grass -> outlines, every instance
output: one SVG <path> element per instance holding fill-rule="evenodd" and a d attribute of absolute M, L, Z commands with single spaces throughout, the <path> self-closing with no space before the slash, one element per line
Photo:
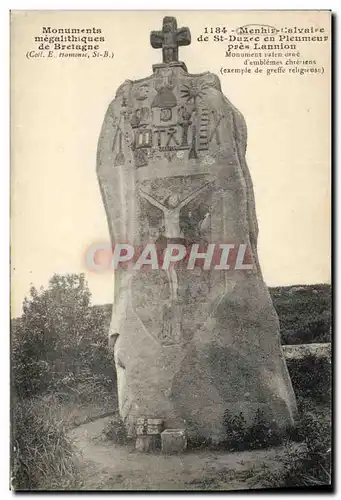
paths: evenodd
<path fill-rule="evenodd" d="M 76 489 L 79 485 L 79 474 L 78 459 L 72 444 L 67 436 L 64 419 L 60 420 L 46 404 L 45 398 L 35 398 L 23 401 L 17 400 L 14 406 L 12 425 L 12 454 L 11 458 L 12 466 L 12 488 L 16 491 L 49 490 L 59 490 Z"/>
<path fill-rule="evenodd" d="M 81 460 L 68 437 L 68 431 L 79 425 L 113 413 L 116 408 L 114 395 L 104 390 L 94 392 L 91 385 L 87 387 L 83 386 L 82 392 L 76 398 L 73 393 L 69 394 L 62 392 L 26 399 L 19 399 L 15 398 L 12 404 L 13 411 L 12 422 L 12 488 L 16 491 L 49 490 L 73 490 L 81 487 L 81 476 L 79 468 Z"/>
<path fill-rule="evenodd" d="M 287 364 L 293 387 L 297 398 L 302 399 L 312 400 L 319 404 L 328 404 L 331 398 L 332 382 L 332 364 L 330 358 L 319 358 L 312 355 L 309 355 L 300 360 L 287 360 Z"/>
<path fill-rule="evenodd" d="M 111 415 L 116 411 L 115 397 L 110 393 L 103 391 L 95 395 L 90 402 L 88 399 L 84 402 L 81 398 L 76 401 L 69 395 L 61 394 L 48 395 L 42 397 L 46 404 L 50 408 L 47 412 L 46 417 L 48 419 L 51 412 L 59 421 L 63 421 L 66 429 L 68 430 L 96 419 Z"/>

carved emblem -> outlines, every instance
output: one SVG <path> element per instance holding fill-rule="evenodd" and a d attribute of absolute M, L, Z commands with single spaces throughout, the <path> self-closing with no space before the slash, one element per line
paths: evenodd
<path fill-rule="evenodd" d="M 158 129 L 153 130 L 154 137 L 156 140 L 156 146 L 160 148 L 161 148 L 162 143 L 161 140 L 162 134 L 166 132 L 166 129 L 156 128 Z"/>
<path fill-rule="evenodd" d="M 136 128 L 140 125 L 141 117 L 141 113 L 140 109 L 133 110 L 130 122 L 132 128 Z"/>
<path fill-rule="evenodd" d="M 118 146 L 118 150 L 114 160 L 114 165 L 117 166 L 123 165 L 125 162 L 125 157 L 123 153 L 123 140 L 124 134 L 120 126 L 122 117 L 121 116 L 117 125 L 113 141 L 112 150 L 112 151 L 116 151 L 117 149 L 117 144 Z"/>
<path fill-rule="evenodd" d="M 135 131 L 135 147 L 136 149 L 150 147 L 152 146 L 152 133 L 151 129 L 146 128 L 142 128 Z"/>
<path fill-rule="evenodd" d="M 220 91 L 221 91 L 221 87 L 219 79 L 215 74 L 209 72 L 203 77 L 203 81 L 206 86 L 215 88 L 216 89 Z"/>
<path fill-rule="evenodd" d="M 193 111 L 196 117 L 200 114 L 198 113 L 199 109 L 199 100 L 203 103 L 203 99 L 206 93 L 206 90 L 208 87 L 203 80 L 189 80 L 188 83 L 184 84 L 181 90 L 182 97 L 184 98 L 186 103 L 193 105 Z M 189 154 L 189 159 L 198 159 L 197 146 L 197 128 L 196 119 L 192 119 L 192 137 L 191 148 Z"/>
<path fill-rule="evenodd" d="M 171 109 L 167 108 L 162 108 L 160 112 L 160 120 L 164 122 L 171 120 L 172 116 L 172 112 Z"/>
<path fill-rule="evenodd" d="M 155 97 L 152 103 L 151 107 L 154 108 L 172 108 L 176 106 L 177 105 L 177 101 L 175 96 L 170 87 L 163 87 L 158 93 Z"/>
<path fill-rule="evenodd" d="M 141 101 L 147 99 L 149 92 L 149 86 L 147 83 L 143 83 L 137 87 L 134 92 L 134 96 L 136 100 Z"/>
<path fill-rule="evenodd" d="M 159 68 L 156 72 L 154 83 L 154 88 L 158 93 L 161 89 L 166 88 L 173 89 L 175 84 L 174 83 L 174 74 L 172 69 L 167 67 L 165 68 Z"/>
<path fill-rule="evenodd" d="M 207 155 L 203 158 L 203 163 L 207 165 L 213 165 L 215 163 L 215 159 L 211 156 Z"/>
<path fill-rule="evenodd" d="M 193 110 L 193 109 L 189 110 L 188 107 L 183 106 L 178 110 L 180 121 L 179 123 L 182 128 L 182 134 L 181 145 L 183 146 L 187 146 L 188 144 L 188 133 L 190 125 L 192 124 L 191 117 Z"/>
<path fill-rule="evenodd" d="M 132 86 L 132 81 L 128 80 L 127 80 L 121 85 L 120 85 L 116 92 L 115 98 L 121 100 L 122 111 L 123 115 L 126 111 Z"/>
<path fill-rule="evenodd" d="M 135 166 L 138 168 L 148 165 L 148 157 L 146 149 L 136 149 L 135 151 L 134 149 L 134 154 Z"/>
<path fill-rule="evenodd" d="M 175 156 L 175 151 L 169 150 L 170 151 L 165 151 L 165 154 L 164 152 L 166 159 L 170 162 L 171 162 Z"/>
<path fill-rule="evenodd" d="M 147 123 L 149 119 L 150 115 L 150 109 L 147 107 L 142 107 L 140 110 L 140 122 L 143 123 Z"/>
<path fill-rule="evenodd" d="M 219 126 L 221 121 L 223 117 L 223 114 L 222 114 L 217 111 L 212 111 L 212 114 L 214 125 L 209 138 L 209 142 L 211 142 L 214 136 L 217 145 L 220 145 L 221 143 L 219 132 Z"/>
<path fill-rule="evenodd" d="M 148 123 L 150 115 L 150 109 L 147 107 L 142 107 L 134 110 L 133 111 L 131 116 L 130 123 L 132 128 L 136 128 L 140 126 Z"/>
<path fill-rule="evenodd" d="M 200 120 L 199 141 L 199 145 L 198 149 L 201 150 L 207 150 L 209 142 L 208 138 L 209 116 L 209 112 L 207 108 L 203 107 L 201 110 L 200 116 Z"/>
<path fill-rule="evenodd" d="M 203 100 L 204 97 L 209 86 L 204 82 L 206 81 L 202 79 L 198 80 L 193 79 L 183 83 L 181 91 L 181 96 L 185 99 L 186 103 L 193 103 L 194 107 L 197 108 L 198 102 Z"/>
<path fill-rule="evenodd" d="M 169 305 L 165 305 L 163 313 L 163 320 L 161 333 L 159 338 L 160 342 L 164 345 L 171 345 L 175 343 L 179 343 L 182 339 L 182 331 L 180 318 L 181 318 L 179 305 L 172 303 Z M 176 274 L 175 268 L 173 271 Z M 171 273 L 169 270 L 167 274 Z"/>
<path fill-rule="evenodd" d="M 168 147 L 172 145 L 172 143 L 177 146 L 179 146 L 179 142 L 177 140 L 176 135 L 177 129 L 174 127 L 172 127 L 167 130 L 168 139 L 167 137 L 166 147 Z"/>
<path fill-rule="evenodd" d="M 118 152 L 115 157 L 114 164 L 116 166 L 124 165 L 125 161 L 125 157 L 122 150 L 122 139 L 123 135 L 121 131 L 119 131 L 118 136 L 118 140 L 119 148 Z"/>

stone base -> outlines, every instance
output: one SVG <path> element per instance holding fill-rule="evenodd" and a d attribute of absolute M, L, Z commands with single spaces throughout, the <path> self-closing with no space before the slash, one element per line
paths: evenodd
<path fill-rule="evenodd" d="M 158 69 L 173 67 L 180 67 L 186 72 L 188 71 L 185 63 L 181 61 L 172 61 L 174 62 L 166 63 L 158 63 L 153 65 L 152 67 L 154 72 Z"/>
<path fill-rule="evenodd" d="M 169 454 L 180 453 L 186 450 L 187 444 L 186 434 L 184 429 L 167 429 L 161 433 L 161 449 L 164 454 Z"/>
<path fill-rule="evenodd" d="M 135 447 L 137 451 L 144 452 L 151 452 L 160 451 L 161 449 L 161 439 L 160 434 L 156 435 L 141 435 L 137 436 L 136 441 L 136 443 Z"/>
<path fill-rule="evenodd" d="M 153 436 L 152 436 L 140 435 L 142 436 L 137 436 L 136 440 L 136 444 L 135 447 L 137 451 L 143 452 L 147 452 L 152 451 L 153 441 Z"/>

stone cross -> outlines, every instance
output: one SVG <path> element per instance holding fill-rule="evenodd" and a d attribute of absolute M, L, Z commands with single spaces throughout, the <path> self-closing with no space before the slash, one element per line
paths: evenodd
<path fill-rule="evenodd" d="M 167 16 L 163 20 L 163 26 L 162 31 L 152 31 L 150 37 L 150 42 L 153 48 L 162 48 L 163 56 L 163 63 L 168 64 L 172 62 L 178 62 L 178 47 L 188 45 L 191 43 L 191 36 L 189 28 L 186 27 L 177 29 L 177 23 L 176 18 Z"/>

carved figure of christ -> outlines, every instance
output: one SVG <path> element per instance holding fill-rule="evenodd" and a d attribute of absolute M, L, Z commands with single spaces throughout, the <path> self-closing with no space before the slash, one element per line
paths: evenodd
<path fill-rule="evenodd" d="M 194 191 L 180 202 L 178 195 L 170 196 L 167 201 L 168 207 L 164 205 L 140 188 L 140 195 L 152 205 L 158 208 L 162 211 L 164 216 L 165 236 L 168 238 L 179 238 L 184 237 L 180 227 L 180 213 L 181 209 L 196 197 L 201 192 L 211 184 L 210 181 Z M 166 272 L 170 287 L 170 302 L 177 302 L 178 279 L 176 271 L 172 265 L 166 271 Z"/>
<path fill-rule="evenodd" d="M 189 203 L 201 192 L 211 184 L 210 181 L 194 191 L 180 202 L 179 201 L 179 195 L 172 195 L 168 198 L 167 203 L 168 206 L 162 204 L 157 200 L 149 194 L 144 191 L 140 188 L 140 192 L 141 196 L 145 199 L 152 205 L 160 209 L 163 213 L 164 217 L 165 237 L 170 238 L 179 238 L 183 237 L 183 233 L 180 227 L 180 213 L 181 209 Z"/>

